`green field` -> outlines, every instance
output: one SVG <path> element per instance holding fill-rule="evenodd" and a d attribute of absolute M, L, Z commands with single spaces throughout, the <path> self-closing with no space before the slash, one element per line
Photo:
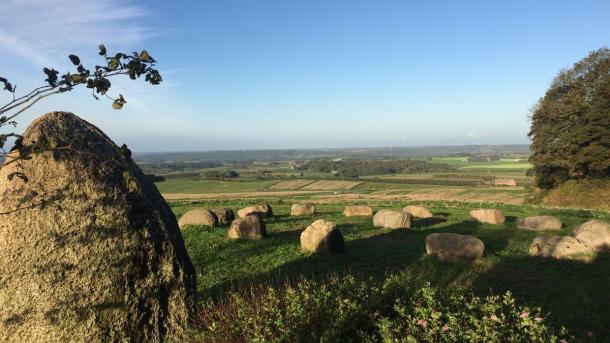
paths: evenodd
<path fill-rule="evenodd" d="M 567 227 L 557 234 L 566 235 L 577 225 L 591 218 L 610 220 L 610 213 L 579 210 L 556 210 L 527 206 L 509 206 L 496 204 L 507 216 L 507 224 L 498 226 L 477 224 L 469 219 L 468 211 L 481 205 L 450 202 L 425 202 L 436 214 L 435 218 L 415 221 L 412 230 L 373 229 L 370 218 L 344 217 L 341 212 L 345 204 L 317 205 L 318 215 L 307 217 L 290 217 L 288 213 L 293 199 L 267 198 L 277 217 L 266 220 L 270 237 L 260 241 L 230 241 L 226 239 L 226 226 L 209 229 L 193 227 L 183 232 L 189 254 L 196 268 L 200 295 L 208 299 L 222 298 L 226 291 L 268 284 L 281 285 L 286 281 L 304 277 L 324 280 L 331 273 L 350 274 L 360 278 L 384 279 L 389 273 L 407 273 L 416 282 L 430 282 L 435 286 L 443 288 L 462 286 L 479 295 L 499 294 L 509 289 L 523 305 L 542 306 L 554 328 L 565 326 L 580 339 L 586 338 L 589 332 L 601 341 L 610 336 L 607 315 L 610 311 L 610 299 L 607 288 L 610 283 L 610 260 L 607 255 L 599 255 L 592 262 L 564 261 L 530 257 L 527 252 L 533 237 L 549 233 L 523 231 L 516 228 L 516 218 L 536 214 L 557 215 Z M 424 242 L 426 235 L 435 232 L 450 232 L 476 235 L 485 242 L 485 256 L 471 264 L 452 264 L 440 262 L 426 255 Z M 318 217 L 336 222 L 346 240 L 346 253 L 327 256 L 304 255 L 299 252 L 299 237 L 301 230 Z M 229 206 L 235 210 L 258 201 L 227 200 L 202 202 L 194 204 L 172 203 L 172 208 L 178 217 L 191 208 Z M 386 208 L 399 209 L 406 204 L 401 202 L 369 202 L 376 210 Z"/>

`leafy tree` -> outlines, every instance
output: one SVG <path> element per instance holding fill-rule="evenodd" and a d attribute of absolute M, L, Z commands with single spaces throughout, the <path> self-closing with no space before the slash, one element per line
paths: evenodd
<path fill-rule="evenodd" d="M 56 69 L 46 67 L 42 70 L 46 76 L 45 85 L 38 87 L 26 94 L 18 97 L 16 93 L 18 87 L 4 77 L 0 76 L 0 88 L 3 84 L 3 90 L 12 94 L 12 100 L 0 108 L 0 128 L 17 125 L 15 118 L 27 110 L 37 102 L 51 95 L 68 92 L 81 85 L 91 89 L 92 96 L 97 100 L 102 96 L 112 100 L 112 107 L 117 110 L 121 109 L 127 101 L 120 93 L 117 98 L 110 97 L 108 92 L 111 87 L 110 78 L 120 75 L 127 75 L 130 79 L 135 80 L 143 76 L 146 82 L 156 86 L 162 82 L 162 78 L 159 72 L 155 68 L 155 61 L 145 49 L 139 53 L 134 52 L 130 55 L 120 52 L 113 55 L 107 53 L 106 48 L 102 43 L 99 47 L 99 54 L 104 60 L 104 65 L 96 65 L 92 68 L 85 68 L 78 56 L 69 54 L 69 59 L 76 70 L 60 75 Z M 12 150 L 17 150 L 20 154 L 15 158 L 27 158 L 28 153 L 44 149 L 44 147 L 26 147 L 21 144 L 21 136 L 15 132 L 0 134 L 0 150 L 6 155 L 5 144 L 10 137 L 16 138 L 15 145 Z"/>
<path fill-rule="evenodd" d="M 534 165 L 531 171 L 535 177 L 536 184 L 543 189 L 553 188 L 570 179 L 597 178 L 610 178 L 610 50 L 606 47 L 593 52 L 569 69 L 561 71 L 553 81 L 546 93 L 533 108 L 531 130 L 529 134 L 532 141 L 532 154 L 529 161 Z"/>

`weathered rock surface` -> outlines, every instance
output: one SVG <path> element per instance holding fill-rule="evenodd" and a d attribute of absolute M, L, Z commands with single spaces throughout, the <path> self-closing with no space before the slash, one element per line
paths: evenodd
<path fill-rule="evenodd" d="M 529 249 L 530 256 L 549 257 L 559 259 L 570 258 L 580 254 L 589 254 L 595 251 L 593 248 L 584 242 L 576 238 L 567 236 L 542 236 L 534 239 Z"/>
<path fill-rule="evenodd" d="M 52 112 L 34 121 L 24 133 L 23 144 L 40 151 L 29 155 L 30 159 L 15 159 L 17 153 L 11 153 L 0 173 L 0 213 L 6 213 L 0 216 L 0 341 L 9 343 L 110 342 L 160 342 L 179 334 L 195 304 L 195 274 L 174 215 L 153 184 L 132 160 L 126 147 L 118 148 L 101 130 L 70 113 Z"/>
<path fill-rule="evenodd" d="M 412 216 L 411 214 L 399 211 L 387 210 L 379 210 L 373 218 L 373 226 L 376 227 L 390 228 L 394 229 L 403 228 L 410 228 L 412 221 Z"/>
<path fill-rule="evenodd" d="M 361 205 L 357 205 L 359 206 L 348 206 L 344 209 L 343 214 L 348 217 L 355 216 L 371 216 L 373 215 L 373 211 L 371 207 L 369 206 Z"/>
<path fill-rule="evenodd" d="M 188 212 L 183 215 L 178 222 L 180 228 L 183 229 L 190 225 L 194 225 L 214 227 L 218 224 L 218 220 L 215 214 L 211 211 L 207 209 L 199 208 L 200 209 L 195 209 Z"/>
<path fill-rule="evenodd" d="M 234 211 L 230 208 L 216 208 L 218 209 L 213 209 L 212 211 L 216 216 L 218 220 L 218 224 L 222 225 L 227 224 L 231 222 L 235 219 Z"/>
<path fill-rule="evenodd" d="M 586 244 L 599 251 L 606 250 L 610 249 L 610 224 L 604 221 L 600 220 L 590 220 L 578 226 L 574 231 L 574 236 L 578 239 L 586 243 Z"/>
<path fill-rule="evenodd" d="M 405 206 L 407 207 L 403 208 L 403 212 L 407 213 L 411 215 L 416 218 L 429 218 L 433 217 L 433 215 L 431 211 L 427 208 L 422 206 Z"/>
<path fill-rule="evenodd" d="M 560 230 L 562 227 L 562 222 L 558 218 L 551 216 L 533 216 L 529 217 L 526 217 L 519 220 L 518 225 L 519 228 L 532 231 L 553 230 Z"/>
<path fill-rule="evenodd" d="M 427 236 L 425 241 L 427 254 L 432 255 L 436 255 L 439 260 L 451 262 L 473 260 L 483 256 L 484 250 L 484 243 L 477 237 L 470 235 L 464 235 L 452 233 L 434 233 Z"/>
<path fill-rule="evenodd" d="M 260 205 L 255 205 L 244 208 L 239 210 L 238 212 L 238 216 L 243 218 L 249 215 L 254 215 L 258 216 L 262 218 L 273 217 L 273 212 L 271 206 L 267 204 L 258 204 Z"/>
<path fill-rule="evenodd" d="M 301 248 L 301 252 L 322 253 L 339 253 L 344 251 L 344 240 L 342 234 L 333 222 L 323 220 L 322 218 L 314 222 L 303 231 L 300 236 Z"/>
<path fill-rule="evenodd" d="M 297 204 L 293 204 L 291 208 L 291 216 L 295 216 L 310 215 L 315 214 L 315 205 L 311 203 L 299 203 Z"/>
<path fill-rule="evenodd" d="M 235 239 L 258 240 L 264 238 L 267 234 L 266 230 L 266 226 L 263 220 L 257 215 L 247 215 L 246 217 L 234 219 L 228 231 L 228 237 L 231 239 Z"/>
<path fill-rule="evenodd" d="M 476 221 L 481 223 L 494 224 L 502 224 L 505 222 L 505 218 L 501 211 L 496 209 L 479 209 L 470 211 L 470 216 Z"/>

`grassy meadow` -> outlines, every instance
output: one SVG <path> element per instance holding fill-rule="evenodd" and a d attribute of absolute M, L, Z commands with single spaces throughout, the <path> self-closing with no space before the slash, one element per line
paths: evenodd
<path fill-rule="evenodd" d="M 508 290 L 523 304 L 530 306 L 542 306 L 556 330 L 565 325 L 578 339 L 604 341 L 610 334 L 607 315 L 610 311 L 610 299 L 607 295 L 607 287 L 610 283 L 610 258 L 606 255 L 595 256 L 591 261 L 560 261 L 528 256 L 528 249 L 533 238 L 549 232 L 530 232 L 517 229 L 516 218 L 531 215 L 555 215 L 563 221 L 565 228 L 552 235 L 569 235 L 575 226 L 592 218 L 610 219 L 610 214 L 602 211 L 566 210 L 527 206 L 449 202 L 424 202 L 435 214 L 434 218 L 415 221 L 412 230 L 396 230 L 373 228 L 371 217 L 344 217 L 341 213 L 346 203 L 317 204 L 317 215 L 292 218 L 289 214 L 291 203 L 305 199 L 301 198 L 273 198 L 170 203 L 178 218 L 189 209 L 198 208 L 230 207 L 235 210 L 262 201 L 272 205 L 276 217 L 265 219 L 269 236 L 261 241 L 230 241 L 226 239 L 227 226 L 213 228 L 189 227 L 183 233 L 189 254 L 197 271 L 199 294 L 208 299 L 221 299 L 226 291 L 244 289 L 260 285 L 282 286 L 287 281 L 303 278 L 324 280 L 333 274 L 344 275 L 349 274 L 361 279 L 371 278 L 381 280 L 392 274 L 400 273 L 417 283 L 429 282 L 434 286 L 442 288 L 465 287 L 477 295 L 500 294 Z M 454 264 L 441 262 L 425 255 L 425 236 L 435 232 L 449 232 L 475 235 L 485 242 L 485 256 L 471 264 L 463 263 Z M 300 252 L 299 236 L 301 231 L 318 217 L 334 221 L 344 236 L 346 243 L 346 253 L 331 255 L 305 255 Z M 477 224 L 469 218 L 468 210 L 481 207 L 500 208 L 508 218 L 505 225 Z M 407 202 L 370 200 L 358 203 L 371 205 L 375 209 L 401 209 Z"/>

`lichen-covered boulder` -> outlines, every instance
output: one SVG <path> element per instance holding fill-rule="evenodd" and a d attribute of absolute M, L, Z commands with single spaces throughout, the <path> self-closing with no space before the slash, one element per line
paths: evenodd
<path fill-rule="evenodd" d="M 230 208 L 216 208 L 218 209 L 213 209 L 212 211 L 216 216 L 218 220 L 218 224 L 223 225 L 230 223 L 235 219 L 234 211 Z"/>
<path fill-rule="evenodd" d="M 180 228 L 183 229 L 190 225 L 205 226 L 213 227 L 218 224 L 218 220 L 215 214 L 211 211 L 207 209 L 200 208 L 189 211 L 183 215 L 178 222 Z"/>
<path fill-rule="evenodd" d="M 482 257 L 484 252 L 484 243 L 477 237 L 470 235 L 464 235 L 452 233 L 434 233 L 427 236 L 425 241 L 427 254 L 432 255 L 436 255 L 438 259 L 449 262 L 464 261 L 470 261 Z"/>
<path fill-rule="evenodd" d="M 196 302 L 195 274 L 174 215 L 154 185 L 132 160 L 126 147 L 119 148 L 98 128 L 70 113 L 52 112 L 34 121 L 23 134 L 23 145 L 32 149 L 27 159 L 18 159 L 16 151 L 11 153 L 0 172 L 0 212 L 4 213 L 0 218 L 0 341 L 9 343 L 38 342 L 52 343 L 67 342 L 160 342 L 180 334 Z"/>
<path fill-rule="evenodd" d="M 558 259 L 574 258 L 580 255 L 588 255 L 594 252 L 594 248 L 590 246 L 586 243 L 576 238 L 567 236 L 542 236 L 534 239 L 529 249 L 529 255 L 541 257 L 550 257 Z"/>
<path fill-rule="evenodd" d="M 356 206 L 346 206 L 343 212 L 344 215 L 348 217 L 355 216 L 372 216 L 373 214 L 373 210 L 370 206 L 362 205 L 358 205 Z"/>
<path fill-rule="evenodd" d="M 291 208 L 291 216 L 297 216 L 310 215 L 315 214 L 315 205 L 311 203 L 299 203 L 297 204 L 293 204 Z"/>
<path fill-rule="evenodd" d="M 480 223 L 493 224 L 504 224 L 505 218 L 501 211 L 496 209 L 479 209 L 470 211 L 471 218 Z"/>
<path fill-rule="evenodd" d="M 610 250 L 610 223 L 600 220 L 590 220 L 578 226 L 574 231 L 574 237 L 584 242 L 588 245 L 599 251 L 606 250 Z"/>
<path fill-rule="evenodd" d="M 321 219 L 314 222 L 303 231 L 300 236 L 301 248 L 301 252 L 312 253 L 339 253 L 344 251 L 344 240 L 342 234 L 336 227 L 335 223 Z"/>
<path fill-rule="evenodd" d="M 518 222 L 518 227 L 525 230 L 535 231 L 554 230 L 560 230 L 562 227 L 562 222 L 558 218 L 551 216 L 533 216 L 529 217 L 521 218 Z"/>
<path fill-rule="evenodd" d="M 258 216 L 262 218 L 273 217 L 273 212 L 271 206 L 267 204 L 258 204 L 260 205 L 255 205 L 244 208 L 239 210 L 238 212 L 238 216 L 243 218 L 249 215 L 254 215 Z"/>
<path fill-rule="evenodd" d="M 264 238 L 267 234 L 266 230 L 266 226 L 263 220 L 257 215 L 249 215 L 242 218 L 238 218 L 233 221 L 230 226 L 227 234 L 229 239 L 235 239 L 258 240 Z"/>
<path fill-rule="evenodd" d="M 400 211 L 386 210 L 379 210 L 373 218 L 373 226 L 376 227 L 397 229 L 402 228 L 410 228 L 412 221 L 412 215 L 408 213 Z"/>
<path fill-rule="evenodd" d="M 416 218 L 429 218 L 433 217 L 433 215 L 431 211 L 427 208 L 422 206 L 414 206 L 410 205 L 403 208 L 403 212 L 407 213 L 411 215 Z"/>

